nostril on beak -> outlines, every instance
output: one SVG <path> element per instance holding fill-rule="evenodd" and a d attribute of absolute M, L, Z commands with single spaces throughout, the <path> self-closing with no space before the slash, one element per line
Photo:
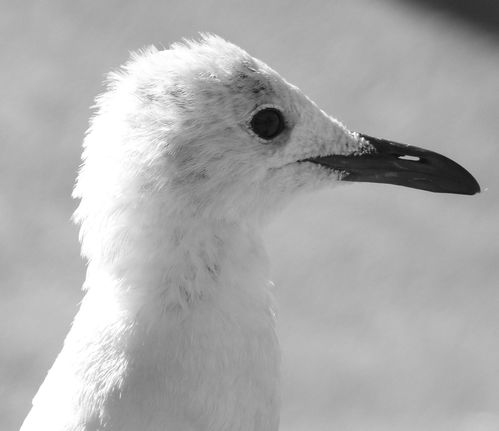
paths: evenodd
<path fill-rule="evenodd" d="M 421 160 L 420 157 L 416 156 L 404 155 L 400 156 L 398 156 L 398 159 L 402 160 L 413 161 L 417 162 Z"/>

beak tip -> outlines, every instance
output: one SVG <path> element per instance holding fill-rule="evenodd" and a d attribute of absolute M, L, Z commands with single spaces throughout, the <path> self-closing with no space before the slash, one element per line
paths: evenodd
<path fill-rule="evenodd" d="M 471 192 L 470 195 L 474 195 L 480 193 L 482 191 L 480 186 L 478 182 L 474 179 L 474 184 Z"/>
<path fill-rule="evenodd" d="M 469 195 L 473 195 L 481 193 L 481 188 L 478 182 L 470 172 L 461 167 L 462 171 L 462 175 L 461 177 L 463 181 L 460 184 L 458 190 L 455 192 L 459 194 Z"/>

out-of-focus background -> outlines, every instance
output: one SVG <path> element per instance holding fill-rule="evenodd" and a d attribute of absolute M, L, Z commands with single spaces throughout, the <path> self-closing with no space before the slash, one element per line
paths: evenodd
<path fill-rule="evenodd" d="M 351 129 L 437 150 L 463 164 L 478 178 L 485 192 L 475 197 L 434 194 L 386 185 L 358 184 L 304 197 L 287 208 L 270 227 L 267 235 L 280 311 L 279 330 L 284 352 L 282 430 L 499 431 L 499 5 L 498 1 L 309 0 L 305 2 L 212 0 L 198 1 L 53 1 L 2 1 L 0 16 L 1 67 L 0 74 L 0 430 L 17 430 L 29 409 L 32 398 L 61 347 L 80 300 L 85 268 L 80 258 L 76 227 L 69 221 L 76 204 L 70 197 L 80 155 L 80 146 L 95 95 L 101 91 L 103 75 L 126 60 L 130 51 L 152 43 L 165 47 L 183 37 L 196 37 L 198 30 L 217 33 L 265 61 Z"/>

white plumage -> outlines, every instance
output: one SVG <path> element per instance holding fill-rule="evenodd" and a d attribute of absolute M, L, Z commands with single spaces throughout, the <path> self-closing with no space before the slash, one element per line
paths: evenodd
<path fill-rule="evenodd" d="M 159 431 L 254 431 L 277 430 L 279 418 L 279 349 L 274 330 L 272 285 L 268 280 L 268 261 L 260 235 L 262 225 L 284 203 L 299 192 L 337 183 L 343 174 L 314 163 L 299 163 L 309 157 L 369 153 L 372 149 L 368 142 L 325 114 L 318 107 L 266 65 L 239 48 L 215 36 L 205 36 L 201 42 L 185 42 L 162 52 L 152 48 L 134 56 L 118 73 L 111 74 L 107 92 L 98 98 L 96 114 L 84 143 L 83 163 L 73 196 L 82 200 L 74 217 L 81 226 L 82 253 L 88 260 L 85 297 L 63 348 L 33 402 L 33 407 L 23 425 L 22 431 Z M 275 138 L 265 139 L 256 134 L 251 120 L 260 109 L 279 110 L 286 124 Z"/>

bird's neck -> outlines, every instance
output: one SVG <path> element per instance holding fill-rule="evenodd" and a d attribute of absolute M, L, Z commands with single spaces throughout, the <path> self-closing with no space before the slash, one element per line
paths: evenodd
<path fill-rule="evenodd" d="M 269 271 L 269 264 L 259 230 L 252 225 L 206 220 L 189 221 L 178 217 L 160 226 L 148 226 L 121 234 L 127 241 L 115 241 L 116 245 L 108 252 L 114 257 L 106 259 L 104 263 L 93 261 L 89 264 L 86 285 L 90 291 L 109 285 L 132 316 L 144 307 L 154 306 L 160 308 L 162 312 L 170 312 L 179 316 L 188 315 L 196 310 L 199 305 L 210 303 L 219 303 L 226 296 L 248 297 L 261 302 L 268 302 Z"/>
<path fill-rule="evenodd" d="M 225 223 L 187 223 L 173 224 L 158 237 L 146 232 L 130 249 L 129 253 L 123 253 L 127 260 L 108 270 L 104 267 L 89 267 L 89 292 L 82 306 L 82 313 L 109 304 L 111 310 L 103 310 L 103 324 L 98 331 L 123 331 L 109 336 L 120 341 L 120 357 L 126 358 L 125 374 L 119 381 L 134 383 L 123 387 L 121 397 L 123 406 L 137 397 L 151 398 L 151 406 L 163 401 L 158 411 L 144 411 L 144 415 L 164 422 L 178 425 L 177 429 L 206 429 L 275 430 L 278 422 L 278 398 L 279 353 L 275 333 L 267 259 L 262 242 L 255 230 L 247 226 Z M 141 399 L 141 405 L 150 405 Z"/>

